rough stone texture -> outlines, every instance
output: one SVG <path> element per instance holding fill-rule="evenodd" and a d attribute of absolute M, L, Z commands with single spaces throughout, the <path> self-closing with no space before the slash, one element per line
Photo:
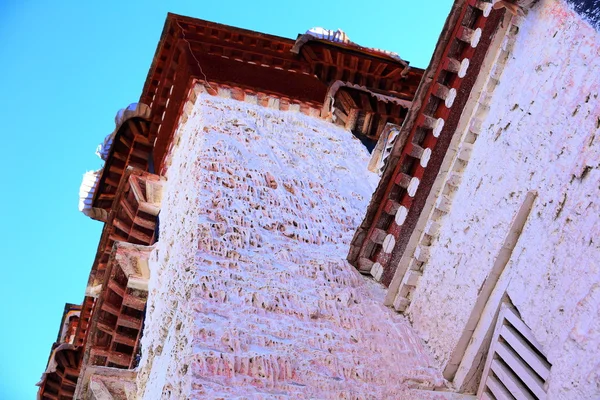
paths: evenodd
<path fill-rule="evenodd" d="M 344 259 L 350 241 L 374 187 L 376 177 L 367 171 L 368 153 L 350 133 L 321 120 L 293 112 L 284 112 L 202 94 L 175 140 L 160 217 L 160 238 L 152 255 L 148 305 L 138 380 L 140 398 L 231 398 L 328 398 L 345 399 L 416 398 L 407 391 L 412 387 L 431 388 L 444 385 L 440 372 L 431 367 L 431 360 L 405 318 L 383 306 L 384 288 L 358 274 Z"/>
<path fill-rule="evenodd" d="M 417 330 L 426 340 L 441 365 L 446 363 L 459 338 L 482 285 L 493 264 L 514 216 L 529 190 L 536 190 L 538 194 L 532 212 L 505 272 L 511 274 L 508 295 L 540 342 L 552 365 L 548 399 L 590 399 L 600 397 L 600 186 L 600 35 L 563 1 L 543 0 L 538 3 L 521 22 L 512 55 L 493 94 L 490 110 L 454 198 L 451 212 L 442 218 L 439 237 L 432 245 L 429 261 L 415 294 L 409 313 Z"/>

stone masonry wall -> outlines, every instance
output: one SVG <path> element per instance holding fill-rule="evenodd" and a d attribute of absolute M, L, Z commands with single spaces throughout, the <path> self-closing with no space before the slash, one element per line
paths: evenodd
<path fill-rule="evenodd" d="M 431 360 L 405 318 L 383 306 L 384 288 L 358 274 L 344 259 L 352 235 L 361 218 L 376 182 L 367 170 L 368 152 L 352 134 L 316 118 L 201 94 L 186 124 L 181 127 L 172 154 L 160 219 L 160 238 L 152 255 L 148 305 L 138 378 L 139 398 L 152 399 L 159 398 L 325 398 L 348 399 L 415 398 L 405 391 L 410 387 L 430 388 L 444 384 L 440 373 L 431 367 Z"/>
<path fill-rule="evenodd" d="M 529 190 L 538 191 L 532 211 L 505 271 L 510 277 L 507 293 L 543 348 L 552 364 L 548 399 L 600 399 L 600 98 L 600 35 L 560 0 L 540 0 L 520 24 L 511 56 L 490 101 L 491 107 L 453 200 L 451 211 L 441 219 L 438 239 L 432 245 L 429 260 L 408 312 L 416 330 L 424 337 L 441 366 L 447 362 L 463 330 L 481 287 L 492 266 L 513 219 Z"/>

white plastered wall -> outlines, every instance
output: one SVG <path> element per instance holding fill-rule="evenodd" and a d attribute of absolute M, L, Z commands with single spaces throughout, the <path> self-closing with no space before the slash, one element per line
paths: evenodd
<path fill-rule="evenodd" d="M 433 388 L 444 384 L 440 372 L 430 366 L 432 361 L 405 319 L 383 305 L 384 288 L 358 274 L 345 260 L 350 240 L 371 196 L 377 177 L 367 171 L 369 153 L 351 133 L 324 121 L 295 112 L 285 112 L 200 93 L 184 125 L 180 127 L 170 159 L 160 218 L 160 238 L 150 259 L 149 297 L 138 378 L 140 398 L 354 398 L 414 398 L 414 394 L 404 394 L 409 387 Z"/>
<path fill-rule="evenodd" d="M 441 366 L 447 363 L 460 337 L 480 290 L 494 263 L 514 217 L 529 191 L 538 192 L 533 208 L 504 272 L 508 295 L 543 346 L 552 367 L 548 399 L 587 399 L 600 397 L 600 226 L 600 35 L 560 0 L 542 0 L 534 6 L 520 23 L 513 50 L 489 102 L 491 106 L 453 199 L 451 211 L 439 221 L 441 227 L 408 312 L 417 330 L 426 340 Z"/>

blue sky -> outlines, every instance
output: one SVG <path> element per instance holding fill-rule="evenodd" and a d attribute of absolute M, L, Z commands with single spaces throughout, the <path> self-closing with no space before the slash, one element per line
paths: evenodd
<path fill-rule="evenodd" d="M 34 385 L 45 368 L 51 345 L 56 338 L 64 302 L 81 303 L 103 224 L 86 217 L 77 210 L 79 188 L 83 172 L 101 167 L 101 160 L 94 154 L 96 146 L 114 129 L 114 117 L 118 109 L 138 100 L 166 17 L 167 11 L 291 38 L 315 26 L 344 30 L 352 40 L 362 45 L 394 51 L 418 67 L 426 67 L 452 2 L 448 0 L 417 1 L 387 0 L 372 2 L 351 0 L 310 2 L 272 1 L 128 1 L 76 2 L 64 1 L 0 0 L 0 135 L 2 142 L 0 201 L 0 241 L 2 277 L 0 281 L 0 399 L 33 399 L 37 389 Z"/>

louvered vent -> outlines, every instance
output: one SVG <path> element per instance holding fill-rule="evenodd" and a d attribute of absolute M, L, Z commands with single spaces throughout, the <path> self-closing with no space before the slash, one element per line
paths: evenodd
<path fill-rule="evenodd" d="M 551 365 L 543 353 L 541 345 L 537 342 L 529 328 L 519 317 L 514 309 L 507 305 L 503 305 L 500 312 L 483 373 L 480 387 L 478 393 L 478 399 L 507 400 L 525 400 L 546 399 L 547 382 L 550 374 Z"/>

